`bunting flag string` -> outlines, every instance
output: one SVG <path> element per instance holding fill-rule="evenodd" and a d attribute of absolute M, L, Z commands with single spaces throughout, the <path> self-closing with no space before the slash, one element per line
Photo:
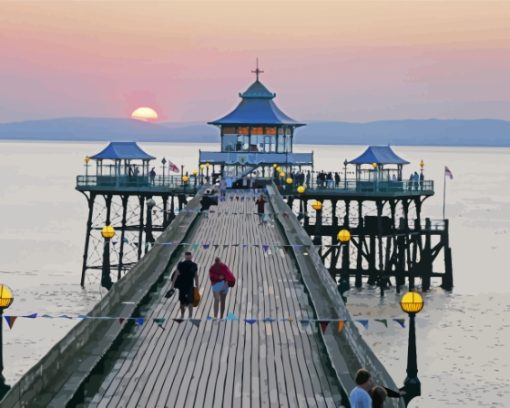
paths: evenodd
<path fill-rule="evenodd" d="M 282 248 L 287 250 L 291 248 L 296 249 L 308 249 L 313 247 L 332 248 L 339 248 L 346 244 L 339 243 L 337 244 L 281 244 L 255 243 L 221 243 L 223 244 L 215 243 L 201 243 L 179 242 L 167 241 L 169 242 L 156 242 L 155 245 L 182 246 L 190 247 L 190 251 L 196 251 L 199 249 L 208 250 L 211 246 L 214 250 L 222 246 L 225 250 L 230 247 L 236 248 L 241 247 L 244 249 L 251 247 L 255 248 L 259 248 L 266 252 L 270 249 Z"/>
<path fill-rule="evenodd" d="M 291 317 L 283 317 L 279 318 L 268 316 L 259 319 L 250 317 L 241 319 L 230 311 L 222 321 L 241 321 L 248 325 L 252 325 L 259 323 L 297 322 L 305 329 L 309 327 L 313 323 L 317 323 L 320 330 L 325 333 L 331 322 L 335 323 L 337 332 L 342 333 L 345 328 L 346 322 L 346 318 L 332 318 L 328 319 L 306 318 L 301 318 L 295 319 Z M 33 313 L 22 315 L 9 315 L 4 317 L 11 330 L 15 322 L 19 317 L 29 319 L 41 318 L 52 319 L 62 319 L 71 320 L 76 319 L 85 320 L 89 319 L 116 320 L 121 324 L 127 321 L 134 321 L 136 326 L 143 326 L 146 322 L 146 317 L 102 316 L 91 316 L 81 314 L 73 317 L 73 316 L 66 314 L 55 315 Z M 205 318 L 192 318 L 188 319 L 176 318 L 170 318 L 170 319 L 158 317 L 151 319 L 153 323 L 157 324 L 161 329 L 165 329 L 164 325 L 166 321 L 172 321 L 179 324 L 189 321 L 194 327 L 199 327 L 202 321 L 206 321 L 221 320 L 208 316 Z M 401 318 L 393 318 L 391 319 L 371 319 L 374 321 L 382 324 L 387 328 L 389 327 L 388 322 L 390 320 L 398 324 L 399 327 L 405 328 L 405 319 Z M 369 329 L 369 319 L 354 319 L 353 322 L 358 323 L 365 329 Z"/>

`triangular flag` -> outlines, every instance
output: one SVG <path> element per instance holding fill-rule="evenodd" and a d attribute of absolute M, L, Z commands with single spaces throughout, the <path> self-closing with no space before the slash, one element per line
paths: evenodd
<path fill-rule="evenodd" d="M 338 333 L 341 333 L 343 330 L 345 326 L 345 321 L 341 320 L 339 320 L 337 324 L 337 329 Z"/>
<path fill-rule="evenodd" d="M 175 322 L 180 324 L 181 323 L 185 320 L 184 319 L 176 318 L 171 319 Z"/>
<path fill-rule="evenodd" d="M 199 319 L 190 319 L 190 321 L 194 326 L 199 327 L 201 320 Z"/>
<path fill-rule="evenodd" d="M 375 321 L 380 323 L 384 324 L 387 329 L 388 325 L 387 319 L 375 319 Z"/>
<path fill-rule="evenodd" d="M 264 244 L 263 246 L 262 244 L 262 248 L 264 252 L 267 252 L 269 248 L 269 245 Z"/>
<path fill-rule="evenodd" d="M 159 325 L 162 325 L 165 321 L 165 319 L 163 318 L 155 318 L 154 317 L 153 322 Z"/>
<path fill-rule="evenodd" d="M 310 323 L 310 320 L 306 319 L 301 319 L 300 322 L 303 327 L 307 327 Z"/>
<path fill-rule="evenodd" d="M 37 313 L 34 313 L 30 314 L 22 316 L 20 317 L 27 318 L 35 318 L 37 317 Z"/>
<path fill-rule="evenodd" d="M 365 319 L 359 319 L 355 321 L 359 323 L 366 329 L 368 328 L 369 321 Z"/>
<path fill-rule="evenodd" d="M 138 326 L 142 326 L 144 323 L 145 319 L 143 318 L 136 318 L 135 320 L 135 324 Z"/>
<path fill-rule="evenodd" d="M 17 318 L 17 316 L 4 316 L 7 323 L 10 329 L 12 329 Z"/>
<path fill-rule="evenodd" d="M 121 325 L 125 320 L 125 318 L 119 318 L 118 320 Z"/>
<path fill-rule="evenodd" d="M 230 312 L 229 312 L 225 318 L 225 320 L 230 321 L 238 320 L 238 319 L 235 315 L 234 313 Z"/>
<path fill-rule="evenodd" d="M 208 315 L 206 320 L 213 320 L 213 317 L 212 317 Z"/>
<path fill-rule="evenodd" d="M 208 249 L 210 245 L 208 244 L 203 244 L 203 249 L 207 250 Z"/>
<path fill-rule="evenodd" d="M 46 314 L 45 314 L 40 317 L 47 318 L 53 318 L 53 316 Z"/>
<path fill-rule="evenodd" d="M 319 321 L 320 326 L 322 333 L 326 333 L 325 332 L 330 322 L 328 321 Z"/>
<path fill-rule="evenodd" d="M 249 325 L 254 325 L 252 324 L 256 323 L 257 320 L 255 319 L 244 319 L 246 323 L 251 324 Z"/>
<path fill-rule="evenodd" d="M 62 318 L 71 319 L 73 318 L 69 316 L 64 314 L 65 315 L 60 315 L 57 317 Z"/>
<path fill-rule="evenodd" d="M 275 320 L 276 319 L 269 317 L 267 317 L 262 320 L 265 322 L 274 322 Z"/>
<path fill-rule="evenodd" d="M 405 319 L 398 318 L 396 318 L 394 319 L 392 320 L 396 322 L 403 328 L 405 328 Z"/>

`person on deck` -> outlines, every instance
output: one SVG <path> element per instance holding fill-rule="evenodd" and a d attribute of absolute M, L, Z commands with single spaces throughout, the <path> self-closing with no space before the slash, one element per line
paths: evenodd
<path fill-rule="evenodd" d="M 197 264 L 192 261 L 192 252 L 185 252 L 185 260 L 181 262 L 177 265 L 177 269 L 173 275 L 171 288 L 167 293 L 165 297 L 170 298 L 175 292 L 175 288 L 179 288 L 179 295 L 181 319 L 184 319 L 185 308 L 188 308 L 189 318 L 192 318 L 192 314 L 194 298 L 194 286 L 199 288 L 198 273 L 198 269 Z"/>
<path fill-rule="evenodd" d="M 228 293 L 229 287 L 235 283 L 235 277 L 226 264 L 222 263 L 220 258 L 216 256 L 214 264 L 210 267 L 209 274 L 211 282 L 214 301 L 213 304 L 213 310 L 214 318 L 217 319 L 219 314 L 220 319 L 223 319 L 225 311 L 225 307 L 226 297 Z"/>
<path fill-rule="evenodd" d="M 266 202 L 262 193 L 256 201 L 257 208 L 257 212 L 259 219 L 259 225 L 264 224 L 265 222 L 265 204 Z"/>
<path fill-rule="evenodd" d="M 149 174 L 151 183 L 153 185 L 155 184 L 156 172 L 154 167 L 153 167 L 150 172 Z"/>
<path fill-rule="evenodd" d="M 352 408 L 372 408 L 372 399 L 370 395 L 370 391 L 374 385 L 372 380 L 371 375 L 368 371 L 364 369 L 359 369 L 356 374 L 355 381 L 357 385 L 351 392 L 349 396 L 350 403 Z"/>

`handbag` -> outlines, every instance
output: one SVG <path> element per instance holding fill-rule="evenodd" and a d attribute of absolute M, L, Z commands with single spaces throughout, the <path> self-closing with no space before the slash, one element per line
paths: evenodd
<path fill-rule="evenodd" d="M 200 288 L 194 287 L 193 290 L 193 307 L 197 307 L 199 304 L 201 299 L 201 295 L 199 289 Z"/>

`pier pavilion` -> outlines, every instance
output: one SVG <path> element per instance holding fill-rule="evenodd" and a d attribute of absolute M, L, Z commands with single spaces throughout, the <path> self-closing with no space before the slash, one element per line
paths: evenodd
<path fill-rule="evenodd" d="M 156 237 L 167 227 L 176 215 L 176 211 L 182 209 L 186 202 L 186 196 L 195 194 L 198 189 L 197 177 L 177 176 L 165 174 L 165 166 L 161 175 L 151 175 L 151 171 L 155 166 L 155 157 L 145 152 L 134 142 L 111 142 L 100 152 L 85 159 L 85 175 L 78 175 L 76 181 L 76 189 L 87 198 L 88 212 L 81 279 L 81 285 L 85 286 L 86 278 L 96 280 L 97 271 L 101 271 L 101 280 L 104 286 L 110 286 L 110 269 L 117 272 L 112 276 L 114 281 L 120 279 L 123 274 L 140 260 L 154 242 Z M 105 225 L 111 225 L 117 232 L 116 238 L 104 240 L 100 233 Z M 111 251 L 113 255 L 105 261 L 105 255 Z M 95 271 L 96 274 L 86 274 Z M 91 160 L 95 165 L 91 166 Z"/>
<path fill-rule="evenodd" d="M 271 177 L 274 163 L 286 170 L 292 166 L 305 167 L 313 167 L 313 153 L 293 153 L 293 146 L 294 134 L 297 129 L 305 124 L 294 119 L 285 114 L 274 102 L 276 94 L 270 91 L 266 87 L 259 79 L 259 74 L 263 72 L 257 68 L 254 72 L 257 80 L 244 92 L 239 94 L 241 101 L 233 111 L 226 115 L 208 123 L 219 127 L 221 138 L 220 152 L 204 151 L 199 151 L 199 165 L 209 164 L 213 166 L 214 171 L 223 175 L 239 178 L 259 170 L 262 177 Z"/>

